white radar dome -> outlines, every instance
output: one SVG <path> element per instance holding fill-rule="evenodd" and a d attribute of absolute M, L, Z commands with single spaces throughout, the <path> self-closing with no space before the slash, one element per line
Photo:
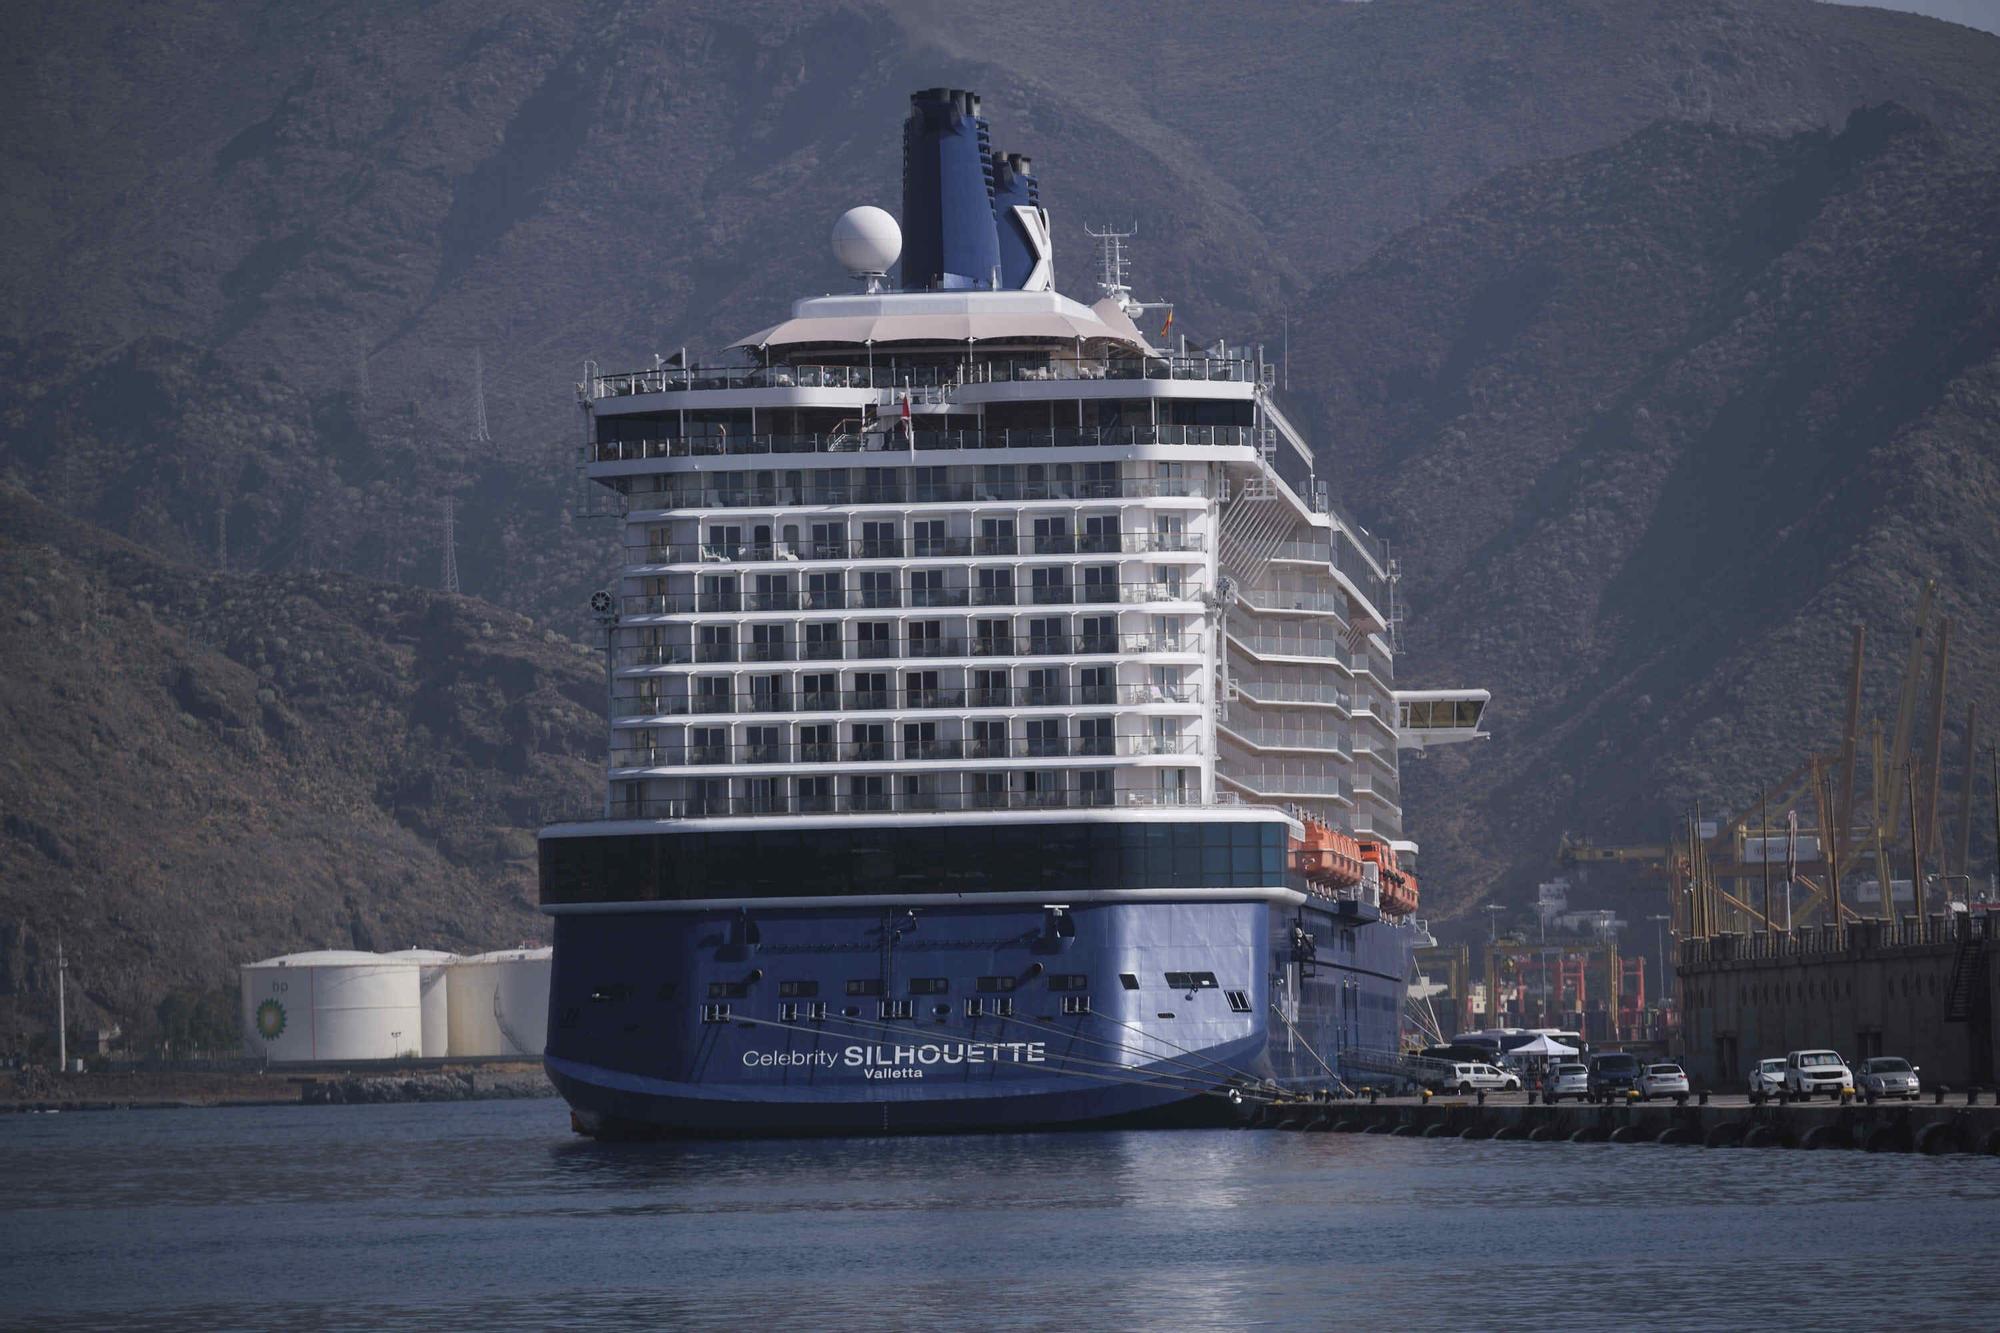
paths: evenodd
<path fill-rule="evenodd" d="M 836 221 L 831 238 L 835 255 L 846 271 L 856 276 L 885 275 L 900 255 L 902 240 L 900 228 L 894 217 L 884 210 L 873 206 L 862 206 L 848 210 Z"/>

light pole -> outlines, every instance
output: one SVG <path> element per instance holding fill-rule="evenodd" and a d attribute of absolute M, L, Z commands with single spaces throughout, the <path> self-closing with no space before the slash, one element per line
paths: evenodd
<path fill-rule="evenodd" d="M 1655 984 L 1656 997 L 1654 1003 L 1656 1010 L 1664 1009 L 1671 982 L 1664 942 L 1669 924 L 1674 918 L 1669 914 L 1653 914 L 1648 918 L 1656 925 L 1656 947 L 1659 963 L 1659 970 Z M 1641 1014 L 1640 1021 L 1645 1022 L 1645 1017 Z"/>
<path fill-rule="evenodd" d="M 1506 910 L 1502 905 L 1489 903 L 1485 905 L 1484 910 L 1489 913 L 1489 944 L 1497 943 L 1497 932 L 1498 914 Z"/>

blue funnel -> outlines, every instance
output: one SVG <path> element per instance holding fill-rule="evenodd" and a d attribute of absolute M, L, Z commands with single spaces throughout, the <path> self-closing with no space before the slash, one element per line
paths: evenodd
<path fill-rule="evenodd" d="M 913 94 L 904 132 L 902 287 L 911 290 L 992 288 L 1002 268 L 995 219 L 989 135 L 976 93 L 936 87 Z"/>
<path fill-rule="evenodd" d="M 1028 156 L 1017 153 L 996 155 L 993 161 L 994 211 L 1001 266 L 1001 286 L 1010 289 L 1020 289 L 1027 286 L 1046 254 L 1046 236 L 1038 234 L 1014 209 L 1023 206 L 1039 210 L 1039 187 Z M 1045 275 L 1036 286 L 1047 286 L 1050 275 Z"/>

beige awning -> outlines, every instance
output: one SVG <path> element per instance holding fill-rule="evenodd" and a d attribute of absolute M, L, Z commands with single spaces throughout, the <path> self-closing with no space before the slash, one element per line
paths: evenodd
<path fill-rule="evenodd" d="M 1034 340 L 1072 342 L 1078 339 L 1144 344 L 1126 320 L 1122 331 L 1094 315 L 1075 315 L 1054 311 L 907 313 L 794 317 L 736 342 L 731 346 L 754 348 L 810 344 L 861 344 L 982 342 L 1002 340 Z"/>

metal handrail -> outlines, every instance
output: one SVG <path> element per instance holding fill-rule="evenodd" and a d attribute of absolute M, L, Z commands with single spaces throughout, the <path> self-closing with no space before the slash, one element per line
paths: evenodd
<path fill-rule="evenodd" d="M 980 430 L 976 429 L 892 431 L 861 434 L 847 432 L 788 434 L 750 432 L 652 436 L 634 439 L 599 439 L 584 445 L 585 462 L 596 464 L 684 458 L 784 455 L 841 454 L 882 457 L 913 453 L 1025 449 L 1153 447 L 1194 448 L 1251 448 L 1255 432 L 1241 425 L 1167 425 Z"/>

